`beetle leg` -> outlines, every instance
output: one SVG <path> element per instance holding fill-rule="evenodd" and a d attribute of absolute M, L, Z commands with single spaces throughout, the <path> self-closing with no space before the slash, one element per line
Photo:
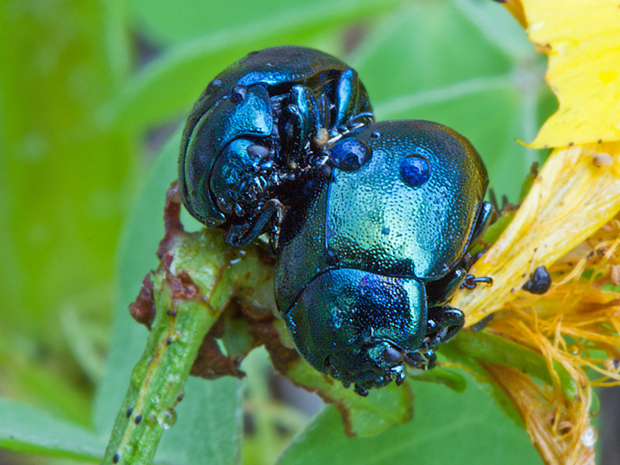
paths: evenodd
<path fill-rule="evenodd" d="M 272 218 L 272 228 L 270 236 L 270 246 L 271 252 L 275 254 L 278 247 L 281 228 L 281 224 L 283 219 L 284 213 L 284 205 L 276 199 L 271 199 L 268 203 L 274 211 Z"/>
<path fill-rule="evenodd" d="M 469 253 L 465 253 L 460 261 L 447 275 L 438 280 L 429 282 L 425 284 L 428 300 L 430 306 L 440 306 L 447 303 L 446 296 L 453 296 L 456 291 L 463 288 L 471 290 L 476 288 L 477 284 L 483 283 L 493 285 L 493 280 L 489 277 L 477 277 L 467 272 L 479 257 L 478 253 L 472 257 Z"/>
<path fill-rule="evenodd" d="M 492 204 L 488 202 L 482 202 L 479 206 L 469 243 L 469 248 L 481 240 L 488 227 L 496 217 Z"/>
<path fill-rule="evenodd" d="M 493 188 L 489 188 L 489 198 L 494 210 L 499 217 L 507 213 L 515 211 L 519 208 L 521 204 L 520 202 L 515 204 L 509 202 L 507 195 L 502 195 L 501 201 L 502 201 L 501 208 L 494 191 Z M 538 174 L 537 170 L 538 168 L 538 163 L 536 162 L 531 166 L 531 170 L 528 177 L 534 179 Z"/>
<path fill-rule="evenodd" d="M 466 278 L 462 281 L 461 288 L 465 288 L 471 290 L 475 289 L 478 284 L 482 283 L 492 285 L 494 280 L 490 277 L 477 277 L 471 274 L 467 274 Z"/>
<path fill-rule="evenodd" d="M 422 355 L 426 362 L 424 369 L 431 369 L 435 367 L 436 361 L 437 356 L 435 350 L 431 349 L 423 353 Z"/>
<path fill-rule="evenodd" d="M 395 377 L 395 381 L 396 385 L 400 386 L 404 381 L 406 377 L 403 366 L 402 364 L 397 366 L 392 370 L 393 372 Z"/>
<path fill-rule="evenodd" d="M 467 276 L 467 264 L 462 261 L 455 268 L 442 278 L 438 280 L 426 283 L 425 286 L 428 298 L 429 306 L 440 306 L 447 303 L 446 296 L 453 296 L 456 291 L 461 288 L 462 284 Z"/>
<path fill-rule="evenodd" d="M 349 68 L 342 73 L 336 88 L 336 97 L 335 95 L 336 109 L 335 119 L 331 126 L 339 133 L 347 132 L 355 126 L 359 124 L 365 124 L 374 121 L 374 119 L 369 102 L 364 98 L 365 92 L 356 72 Z"/>
<path fill-rule="evenodd" d="M 469 256 L 469 264 L 467 268 L 468 269 L 482 257 L 490 247 L 490 244 L 486 243 L 487 242 L 480 241 L 479 244 L 483 245 L 483 249 Z"/>
<path fill-rule="evenodd" d="M 280 134 L 282 141 L 282 149 L 285 154 L 285 159 L 287 163 L 293 162 L 298 166 L 304 168 L 310 164 L 308 160 L 304 159 L 307 154 L 311 152 L 311 144 L 319 131 L 320 125 L 318 106 L 314 96 L 308 87 L 296 85 L 291 88 L 287 112 L 288 116 L 282 116 L 280 123 L 281 130 Z"/>
<path fill-rule="evenodd" d="M 436 359 L 436 355 L 433 349 L 429 349 L 422 352 L 418 352 L 410 353 L 405 355 L 404 362 L 413 367 L 418 369 L 425 370 L 431 369 L 435 367 Z"/>
<path fill-rule="evenodd" d="M 336 104 L 336 113 L 333 127 L 337 127 L 343 125 L 348 120 L 347 116 L 350 112 L 350 109 L 355 107 L 358 99 L 358 96 L 356 92 L 357 77 L 355 71 L 349 68 L 344 71 L 340 77 L 339 81 L 336 88 L 336 94 L 335 98 Z"/>
<path fill-rule="evenodd" d="M 368 391 L 365 389 L 364 389 L 357 384 L 355 384 L 354 391 L 357 394 L 363 397 L 365 397 L 368 395 Z"/>
<path fill-rule="evenodd" d="M 432 307 L 428 309 L 427 326 L 423 347 L 434 348 L 454 336 L 462 327 L 465 321 L 464 315 L 462 311 L 448 306 L 442 306 L 438 307 Z"/>
<path fill-rule="evenodd" d="M 224 237 L 226 242 L 235 247 L 243 247 L 249 244 L 253 240 L 264 232 L 267 226 L 271 223 L 270 240 L 270 244 L 274 251 L 277 246 L 280 229 L 280 225 L 283 215 L 284 207 L 280 201 L 276 199 L 271 199 L 262 206 L 257 218 L 253 223 L 231 224 L 226 232 Z"/>
<path fill-rule="evenodd" d="M 495 314 L 488 314 L 483 318 L 479 321 L 471 326 L 470 325 L 470 330 L 476 332 L 483 330 L 493 319 Z"/>

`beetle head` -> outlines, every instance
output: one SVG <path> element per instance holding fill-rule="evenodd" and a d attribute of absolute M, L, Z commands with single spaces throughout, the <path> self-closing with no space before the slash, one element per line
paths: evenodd
<path fill-rule="evenodd" d="M 364 394 L 368 388 L 386 386 L 394 379 L 400 384 L 404 380 L 403 361 L 408 355 L 418 350 L 426 329 L 426 298 L 423 284 L 413 279 L 392 278 L 352 269 L 337 269 L 320 274 L 307 285 L 286 316 L 294 340 L 298 349 L 307 361 L 317 369 L 342 381 L 345 386 L 355 383 L 358 394 Z"/>

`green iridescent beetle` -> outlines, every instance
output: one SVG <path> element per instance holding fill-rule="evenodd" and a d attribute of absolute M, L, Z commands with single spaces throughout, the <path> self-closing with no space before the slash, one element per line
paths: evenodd
<path fill-rule="evenodd" d="M 477 152 L 463 136 L 442 125 L 424 121 L 392 121 L 375 123 L 366 92 L 355 72 L 334 57 L 301 47 L 282 47 L 253 54 L 224 71 L 209 85 L 188 120 L 181 149 L 179 171 L 182 199 L 191 214 L 210 227 L 223 227 L 229 244 L 241 247 L 262 233 L 268 234 L 276 259 L 275 299 L 300 354 L 315 368 L 341 381 L 346 387 L 354 383 L 357 394 L 366 395 L 368 389 L 404 381 L 404 364 L 424 369 L 434 367 L 436 347 L 459 331 L 465 321 L 463 313 L 447 304 L 457 289 L 491 280 L 467 275 L 471 260 L 468 250 L 481 238 L 491 217 L 491 205 L 483 200 L 488 182 L 487 172 Z M 262 189 L 249 188 L 257 179 L 265 184 Z"/>
<path fill-rule="evenodd" d="M 404 363 L 424 369 L 434 366 L 436 346 L 454 335 L 464 324 L 464 313 L 447 305 L 456 290 L 491 280 L 468 275 L 471 259 L 468 251 L 483 235 L 491 216 L 491 205 L 483 200 L 488 182 L 486 170 L 477 152 L 465 138 L 445 126 L 425 121 L 389 121 L 370 124 L 345 136 L 331 148 L 333 166 L 329 176 L 304 188 L 304 202 L 299 202 L 282 225 L 276 270 L 276 298 L 279 309 L 284 315 L 298 349 L 311 365 L 348 385 L 354 382 L 357 393 L 364 395 L 369 388 L 384 386 L 394 379 L 400 384 L 404 379 Z"/>

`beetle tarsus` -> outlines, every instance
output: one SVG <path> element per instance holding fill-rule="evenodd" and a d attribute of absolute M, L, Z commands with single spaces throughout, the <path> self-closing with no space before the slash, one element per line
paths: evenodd
<path fill-rule="evenodd" d="M 357 394 L 363 397 L 369 396 L 368 395 L 368 391 L 357 384 L 355 384 L 354 391 Z"/>
<path fill-rule="evenodd" d="M 443 306 L 439 307 L 433 307 L 428 309 L 426 336 L 424 344 L 425 347 L 434 348 L 446 341 L 456 334 L 462 327 L 465 321 L 464 315 L 462 311 L 448 306 Z"/>
<path fill-rule="evenodd" d="M 468 274 L 465 279 L 461 285 L 461 288 L 465 288 L 471 290 L 476 289 L 477 285 L 481 283 L 491 285 L 493 284 L 493 279 L 490 277 L 477 277 L 471 274 Z"/>
<path fill-rule="evenodd" d="M 492 313 L 487 315 L 486 316 L 476 323 L 470 326 L 470 330 L 475 332 L 482 331 L 493 319 L 495 315 L 495 314 Z"/>
<path fill-rule="evenodd" d="M 396 367 L 394 367 L 393 371 L 395 375 L 395 382 L 398 386 L 402 385 L 406 377 L 402 363 Z"/>

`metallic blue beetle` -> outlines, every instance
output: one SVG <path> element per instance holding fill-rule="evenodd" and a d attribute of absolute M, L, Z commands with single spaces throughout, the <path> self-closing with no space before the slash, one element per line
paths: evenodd
<path fill-rule="evenodd" d="M 325 162 L 326 156 L 323 147 L 329 139 L 352 128 L 374 120 L 366 92 L 355 71 L 339 60 L 321 51 L 287 45 L 251 53 L 222 72 L 210 83 L 195 105 L 187 121 L 183 136 L 179 164 L 179 184 L 184 204 L 192 215 L 209 227 L 222 227 L 226 229 L 226 242 L 239 247 L 246 245 L 262 233 L 269 232 L 274 246 L 277 242 L 277 232 L 285 207 L 280 200 L 280 191 L 288 191 L 304 173 Z"/>
<path fill-rule="evenodd" d="M 457 289 L 488 280 L 467 275 L 471 258 L 468 251 L 482 237 L 491 216 L 491 205 L 483 201 L 488 181 L 487 172 L 477 152 L 465 138 L 445 126 L 425 121 L 389 121 L 375 124 L 365 90 L 354 71 L 335 58 L 318 51 L 296 47 L 278 47 L 249 55 L 220 74 L 209 86 L 189 116 L 181 148 L 179 171 L 182 200 L 191 214 L 210 227 L 224 227 L 226 241 L 241 247 L 264 232 L 268 234 L 277 259 L 275 297 L 300 353 L 313 367 L 342 381 L 346 387 L 353 383 L 358 394 L 366 395 L 368 389 L 404 381 L 404 363 L 420 368 L 432 368 L 435 360 L 434 348 L 455 334 L 464 325 L 463 313 L 447 304 Z"/>
<path fill-rule="evenodd" d="M 488 278 L 476 278 L 466 273 L 471 263 L 468 251 L 481 237 L 491 216 L 491 205 L 483 201 L 488 181 L 486 170 L 477 152 L 465 138 L 445 126 L 425 121 L 389 121 L 370 124 L 351 132 L 330 147 L 332 169 L 329 175 L 302 186 L 304 201 L 296 204 L 282 225 L 276 270 L 276 301 L 286 320 L 298 349 L 311 365 L 348 385 L 355 382 L 355 391 L 364 396 L 368 388 L 386 385 L 394 378 L 399 385 L 404 379 L 403 362 L 421 368 L 433 368 L 435 357 L 433 349 L 456 333 L 464 324 L 464 314 L 447 303 L 460 286 L 470 287 Z M 355 161 L 343 164 L 342 159 Z"/>

